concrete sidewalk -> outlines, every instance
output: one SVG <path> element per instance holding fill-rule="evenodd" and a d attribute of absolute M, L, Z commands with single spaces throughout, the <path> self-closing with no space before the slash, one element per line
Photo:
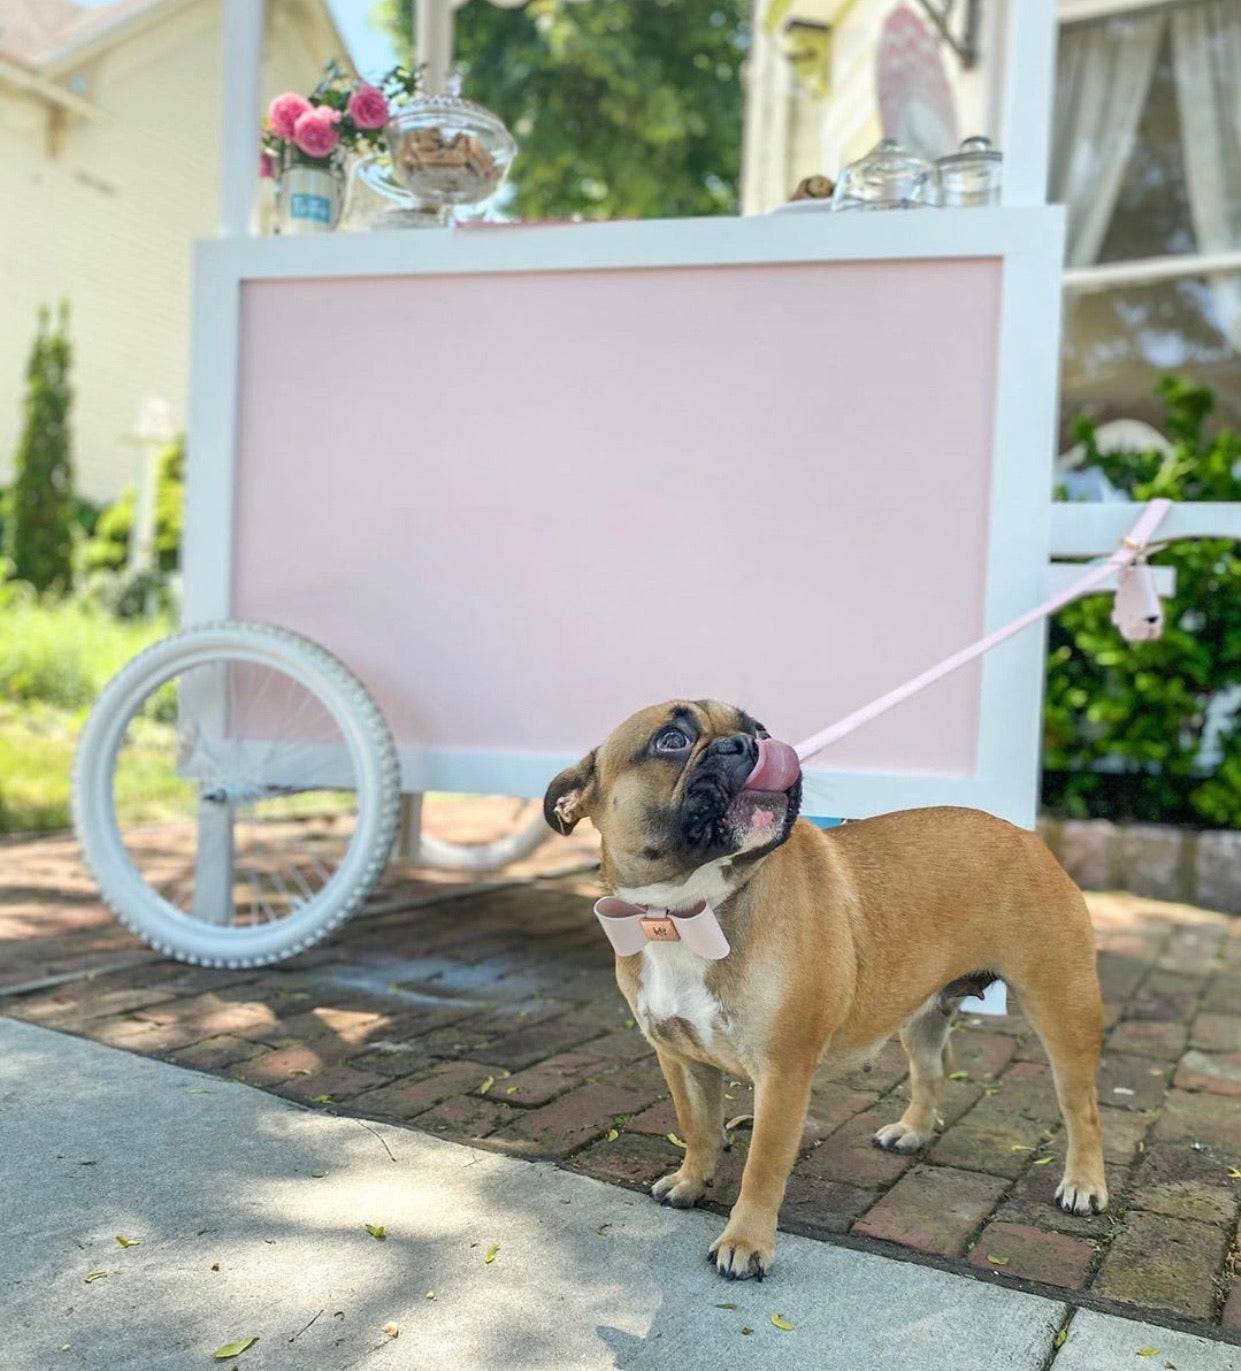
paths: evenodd
<path fill-rule="evenodd" d="M 632 1368 L 813 1367 L 828 1371 L 873 1371 L 924 1365 L 948 1371 L 1042 1371 L 1069 1311 L 1065 1304 L 921 1267 L 784 1235 L 776 1274 L 764 1285 L 723 1283 L 703 1260 L 720 1218 L 665 1210 L 639 1195 L 563 1171 L 453 1144 L 404 1129 L 312 1112 L 256 1090 L 13 1021 L 0 1020 L 0 1175 L 5 1211 L 0 1230 L 0 1366 L 119 1371 L 209 1366 L 214 1349 L 237 1338 L 259 1338 L 232 1366 L 334 1371 L 350 1368 Z M 1080 1312 L 1054 1361 L 1056 1371 L 1106 1371 L 1171 1363 L 1180 1371 L 1241 1371 L 1241 1349 L 1094 1313 Z M 387 1230 L 382 1242 L 366 1232 L 368 1222 Z M 773 1313 L 795 1326 L 789 1332 L 772 1325 Z"/>

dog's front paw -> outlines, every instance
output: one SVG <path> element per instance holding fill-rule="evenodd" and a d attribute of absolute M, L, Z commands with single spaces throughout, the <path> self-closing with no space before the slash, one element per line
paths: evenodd
<path fill-rule="evenodd" d="M 931 1140 L 931 1134 L 923 1134 L 901 1120 L 880 1128 L 873 1136 L 874 1144 L 886 1150 L 907 1153 L 918 1151 L 928 1145 Z"/>
<path fill-rule="evenodd" d="M 1056 1191 L 1055 1198 L 1059 1207 L 1066 1212 L 1082 1215 L 1097 1214 L 1106 1209 L 1108 1202 L 1108 1193 L 1105 1181 L 1101 1178 L 1094 1181 L 1084 1178 L 1072 1177 L 1067 1170 Z"/>
<path fill-rule="evenodd" d="M 729 1279 L 763 1279 L 774 1262 L 776 1236 L 775 1224 L 761 1225 L 731 1219 L 724 1231 L 709 1250 L 708 1259 L 721 1275 Z"/>
<path fill-rule="evenodd" d="M 680 1208 L 686 1208 L 694 1206 L 705 1192 L 706 1182 L 701 1178 L 686 1174 L 684 1167 L 677 1171 L 654 1182 L 651 1188 L 651 1195 L 662 1204 Z"/>

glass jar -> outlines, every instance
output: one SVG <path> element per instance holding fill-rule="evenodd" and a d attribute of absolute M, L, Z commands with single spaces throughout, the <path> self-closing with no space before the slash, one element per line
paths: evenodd
<path fill-rule="evenodd" d="M 421 202 L 432 205 L 479 205 L 500 189 L 518 148 L 501 119 L 492 112 L 453 93 L 417 97 L 393 111 L 384 129 L 392 175 L 402 188 Z"/>
<path fill-rule="evenodd" d="M 275 185 L 277 224 L 280 234 L 299 234 L 329 232 L 338 226 L 344 201 L 345 177 L 343 162 L 339 157 L 313 163 L 298 160 L 294 154 L 287 152 Z"/>
<path fill-rule="evenodd" d="M 843 168 L 832 198 L 833 210 L 863 209 L 868 210 L 918 208 L 939 204 L 939 173 L 935 164 L 906 150 L 894 139 L 882 139 L 870 152 Z"/>
<path fill-rule="evenodd" d="M 973 136 L 962 141 L 958 152 L 939 158 L 936 164 L 940 172 L 942 205 L 952 207 L 977 207 L 999 204 L 1002 178 L 1002 153 L 993 147 L 990 140 L 983 136 Z"/>

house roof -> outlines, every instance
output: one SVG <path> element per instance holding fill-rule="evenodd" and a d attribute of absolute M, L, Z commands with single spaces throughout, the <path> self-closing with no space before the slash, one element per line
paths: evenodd
<path fill-rule="evenodd" d="M 0 54 L 31 68 L 36 66 L 40 54 L 57 44 L 60 35 L 78 23 L 83 16 L 95 13 L 84 9 L 68 0 L 0 0 Z"/>
<path fill-rule="evenodd" d="M 67 0 L 0 0 L 0 60 L 5 59 L 54 77 L 100 48 L 122 40 L 151 22 L 194 1 L 190 0 L 117 0 L 88 8 Z M 326 0 L 310 0 L 311 7 L 320 11 L 343 50 L 347 51 Z"/>

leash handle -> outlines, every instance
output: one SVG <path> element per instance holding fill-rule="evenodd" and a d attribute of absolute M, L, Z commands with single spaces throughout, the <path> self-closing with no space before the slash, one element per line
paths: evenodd
<path fill-rule="evenodd" d="M 803 764 L 835 742 L 1020 632 L 1025 628 L 1075 600 L 1106 580 L 1119 569 L 1133 565 L 1143 555 L 1152 535 L 1166 516 L 1173 502 L 1167 499 L 1151 500 L 1121 543 L 1110 556 L 1061 592 L 988 635 L 965 647 L 911 679 L 795 745 L 795 751 Z"/>

